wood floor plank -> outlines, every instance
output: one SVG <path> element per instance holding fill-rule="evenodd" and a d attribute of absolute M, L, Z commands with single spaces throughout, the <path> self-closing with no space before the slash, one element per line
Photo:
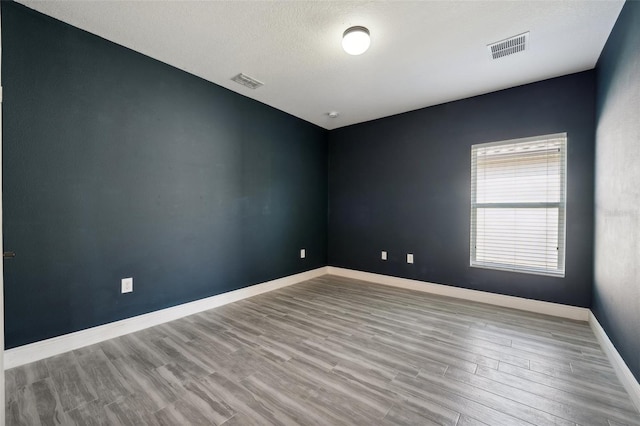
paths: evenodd
<path fill-rule="evenodd" d="M 541 384 L 565 391 L 576 396 L 580 396 L 589 399 L 600 399 L 603 403 L 628 411 L 633 412 L 635 408 L 631 402 L 628 395 L 623 391 L 599 384 L 595 381 L 585 381 L 578 378 L 573 379 L 567 378 L 562 379 L 541 373 L 528 369 L 523 369 L 512 365 L 500 363 L 498 370 L 516 377 L 525 379 L 533 383 Z"/>
<path fill-rule="evenodd" d="M 486 405 L 460 395 L 436 383 L 426 380 L 422 380 L 400 374 L 392 382 L 389 386 L 390 389 L 395 390 L 402 396 L 413 397 L 415 402 L 424 401 L 438 404 L 450 409 L 475 418 L 480 418 L 484 420 L 489 424 L 499 426 L 524 425 L 532 425 L 530 423 L 502 412 L 503 407 L 497 404 L 496 408 L 492 408 L 490 403 Z"/>
<path fill-rule="evenodd" d="M 7 371 L 5 411 L 7 425 L 201 425 L 436 425 L 463 426 L 571 425 L 640 426 L 640 416 L 586 323 L 384 286 L 340 277 L 324 276 Z"/>
<path fill-rule="evenodd" d="M 41 426 L 58 425 L 62 425 L 67 423 L 67 416 L 63 411 L 63 407 L 61 403 L 60 396 L 55 387 L 52 378 L 45 378 L 30 385 L 36 404 L 36 408 Z"/>
<path fill-rule="evenodd" d="M 457 416 L 455 422 L 437 421 L 432 419 L 414 411 L 409 409 L 405 406 L 399 406 L 393 405 L 384 418 L 385 423 L 391 425 L 423 425 L 427 426 L 450 425 L 455 426 L 457 421 Z"/>
<path fill-rule="evenodd" d="M 460 413 L 435 402 L 422 398 L 418 399 L 410 395 L 404 395 L 402 403 L 397 403 L 390 409 L 385 417 L 386 420 L 392 423 L 397 422 L 403 423 L 399 420 L 405 417 L 414 424 L 419 424 L 420 419 L 424 418 L 441 425 L 456 425 L 460 417 Z"/>
<path fill-rule="evenodd" d="M 40 360 L 26 365 L 21 368 L 16 368 L 5 371 L 5 387 L 6 395 L 10 395 L 15 391 L 45 378 L 49 376 L 49 370 L 44 360 Z"/>
<path fill-rule="evenodd" d="M 286 363 L 287 370 L 303 378 L 309 382 L 317 383 L 318 387 L 328 391 L 332 394 L 339 396 L 344 401 L 348 401 L 355 405 L 361 404 L 367 407 L 368 412 L 375 413 L 376 418 L 382 418 L 393 404 L 399 399 L 393 391 L 386 389 L 382 392 L 373 388 L 363 386 L 359 383 L 346 380 L 337 375 L 323 371 L 323 369 L 305 359 L 298 359 L 294 358 Z"/>
<path fill-rule="evenodd" d="M 51 369 L 51 376 L 55 392 L 61 403 L 65 411 L 68 411 L 97 399 L 97 394 L 90 383 L 87 376 L 82 370 L 74 358 L 66 368 L 58 369 Z"/>
<path fill-rule="evenodd" d="M 577 422 L 582 424 L 586 423 L 607 426 L 607 420 L 603 415 L 595 416 L 579 407 L 561 403 L 555 399 L 555 392 L 545 397 L 540 397 L 532 393 L 518 389 L 512 386 L 499 383 L 476 374 L 472 375 L 458 369 L 449 369 L 445 375 L 460 383 L 473 386 L 471 388 L 465 386 L 463 392 L 475 393 L 497 401 L 502 410 L 512 412 L 510 407 L 520 404 L 515 410 L 524 419 L 534 424 L 559 424 L 572 425 Z M 456 382 L 456 388 L 460 388 Z"/>
<path fill-rule="evenodd" d="M 126 379 L 122 376 L 111 362 L 98 347 L 96 350 L 77 357 L 80 366 L 86 375 L 88 382 L 95 391 L 98 398 L 103 405 L 112 402 L 125 395 L 131 394 L 133 390 L 128 384 Z"/>
<path fill-rule="evenodd" d="M 170 426 L 181 425 L 206 426 L 216 425 L 216 423 L 209 419 L 194 406 L 190 401 L 183 399 L 179 399 L 171 404 L 155 413 L 158 422 L 162 425 Z"/>
<path fill-rule="evenodd" d="M 158 426 L 159 423 L 155 415 L 157 409 L 155 405 L 144 393 L 134 393 L 105 406 L 105 410 L 108 416 L 113 420 L 112 424 L 116 425 L 131 426 L 143 425 L 154 426 Z"/>
<path fill-rule="evenodd" d="M 236 414 L 236 410 L 231 407 L 221 396 L 211 391 L 199 381 L 191 381 L 184 385 L 187 392 L 181 397 L 191 403 L 208 419 L 220 425 L 225 422 Z"/>
<path fill-rule="evenodd" d="M 11 425 L 22 425 L 26 426 L 33 425 L 37 426 L 41 424 L 37 408 L 38 403 L 43 404 L 36 400 L 35 396 L 32 391 L 32 387 L 29 385 L 17 389 L 13 389 L 10 393 L 6 393 L 5 402 L 5 416 L 6 424 Z"/>
<path fill-rule="evenodd" d="M 463 415 L 461 415 L 456 425 L 457 426 L 489 426 L 489 425 L 473 418 Z"/>
<path fill-rule="evenodd" d="M 154 370 L 142 369 L 138 367 L 128 359 L 119 359 L 112 362 L 123 377 L 127 378 L 129 386 L 131 386 L 136 394 L 144 394 L 154 407 L 154 411 L 159 410 L 178 399 L 181 391 L 169 383 L 164 379 Z"/>
<path fill-rule="evenodd" d="M 214 373 L 202 379 L 202 382 L 210 389 L 219 394 L 224 395 L 225 400 L 236 410 L 242 413 L 248 417 L 255 423 L 262 424 L 285 425 L 296 425 L 295 420 L 288 415 L 253 393 L 243 386 L 216 373 Z"/>
<path fill-rule="evenodd" d="M 242 413 L 236 413 L 234 416 L 223 423 L 222 426 L 259 426 L 264 423 L 258 423 L 256 422 L 248 416 Z"/>
<path fill-rule="evenodd" d="M 290 391 L 279 386 L 275 383 L 266 379 L 259 374 L 256 374 L 243 379 L 241 383 L 243 387 L 256 396 L 268 406 L 274 409 L 285 413 L 298 424 L 313 425 L 319 426 L 326 422 L 326 418 L 319 413 L 315 408 L 308 405 L 298 396 L 294 395 Z"/>
<path fill-rule="evenodd" d="M 96 400 L 75 408 L 67 413 L 67 417 L 69 418 L 70 424 L 86 426 L 108 426 L 114 424 L 114 420 L 107 412 L 105 405 L 100 400 Z"/>
<path fill-rule="evenodd" d="M 640 425 L 638 421 L 635 409 L 631 410 L 630 407 L 623 408 L 621 403 L 617 403 L 613 405 L 609 403 L 598 395 L 594 395 L 586 396 L 582 394 L 577 395 L 573 393 L 542 384 L 519 378 L 500 371 L 479 367 L 476 375 L 480 376 L 507 386 L 513 387 L 526 392 L 534 394 L 545 399 L 551 399 L 556 403 L 562 404 L 566 407 L 576 407 L 579 412 L 591 421 L 600 416 L 604 418 L 603 425 L 607 419 L 615 419 L 633 425 Z M 582 421 L 578 419 L 573 419 L 577 424 Z M 567 413 L 566 408 L 562 412 Z"/>

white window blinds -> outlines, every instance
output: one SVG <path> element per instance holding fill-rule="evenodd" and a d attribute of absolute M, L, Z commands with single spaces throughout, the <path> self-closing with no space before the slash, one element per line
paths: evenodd
<path fill-rule="evenodd" d="M 471 266 L 559 276 L 564 276 L 566 181 L 566 133 L 476 145 L 472 145 L 471 187 Z"/>

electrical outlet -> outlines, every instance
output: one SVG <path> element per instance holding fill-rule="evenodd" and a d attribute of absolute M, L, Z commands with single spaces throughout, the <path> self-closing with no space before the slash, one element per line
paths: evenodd
<path fill-rule="evenodd" d="M 130 278 L 125 278 L 121 280 L 121 293 L 128 293 L 133 292 L 133 279 L 132 277 Z"/>
<path fill-rule="evenodd" d="M 381 259 L 383 260 L 387 260 L 387 253 L 386 251 L 382 251 L 381 254 Z"/>
<path fill-rule="evenodd" d="M 300 252 L 300 258 L 305 258 L 306 256 L 306 251 L 305 249 L 301 249 Z"/>
<path fill-rule="evenodd" d="M 407 263 L 412 264 L 414 263 L 414 255 L 409 253 L 408 255 L 407 253 Z"/>

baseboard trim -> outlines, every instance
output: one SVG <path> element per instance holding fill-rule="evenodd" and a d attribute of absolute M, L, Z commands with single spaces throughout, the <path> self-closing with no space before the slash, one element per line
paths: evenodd
<path fill-rule="evenodd" d="M 467 300 L 543 314 L 585 322 L 589 321 L 590 309 L 554 303 L 547 302 L 468 289 L 391 276 L 342 268 L 328 266 L 328 274 L 361 280 L 396 287 Z"/>
<path fill-rule="evenodd" d="M 291 285 L 327 274 L 327 266 L 247 287 L 191 302 L 141 315 L 52 338 L 4 351 L 4 369 L 6 370 L 110 339 L 197 313 Z"/>
<path fill-rule="evenodd" d="M 593 313 L 590 310 L 589 319 L 589 324 L 597 339 L 601 347 L 609 359 L 618 377 L 627 391 L 635 407 L 640 411 L 640 385 L 631 371 L 607 335 L 605 331 Z"/>
<path fill-rule="evenodd" d="M 516 309 L 570 319 L 588 322 L 601 346 L 611 363 L 636 408 L 640 411 L 640 385 L 593 314 L 589 309 L 467 289 L 403 278 L 336 267 L 327 266 L 191 302 L 84 330 L 14 348 L 4 351 L 4 369 L 6 370 L 137 331 L 278 289 L 328 274 L 396 287 Z"/>
<path fill-rule="evenodd" d="M 466 300 L 470 300 L 505 307 L 570 319 L 588 322 L 600 345 L 610 361 L 619 379 L 628 393 L 633 404 L 640 412 L 640 384 L 635 377 L 593 314 L 590 309 L 571 306 L 516 297 L 460 288 L 444 285 L 348 269 L 328 266 L 326 270 L 328 274 L 396 287 L 456 298 Z"/>

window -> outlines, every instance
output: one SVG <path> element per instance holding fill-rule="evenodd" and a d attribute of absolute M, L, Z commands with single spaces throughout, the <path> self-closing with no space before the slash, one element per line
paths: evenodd
<path fill-rule="evenodd" d="M 474 145 L 471 154 L 471 266 L 547 275 L 564 276 L 566 184 L 566 133 Z"/>

